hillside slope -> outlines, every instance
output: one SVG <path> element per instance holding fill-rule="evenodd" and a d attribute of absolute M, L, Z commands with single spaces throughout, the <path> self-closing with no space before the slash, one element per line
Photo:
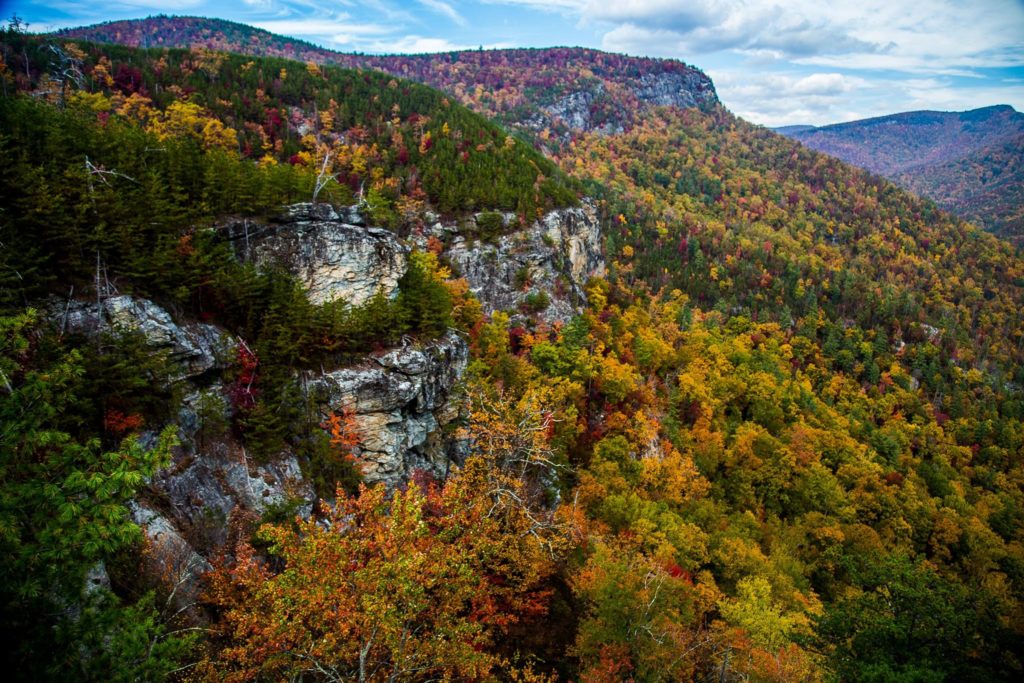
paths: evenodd
<path fill-rule="evenodd" d="M 1019 135 L 1002 142 L 990 145 L 953 160 L 915 168 L 897 175 L 896 182 L 920 195 L 931 198 L 944 208 L 984 226 L 996 234 L 1019 244 L 1024 240 L 1024 135 Z"/>
<path fill-rule="evenodd" d="M 1021 155 L 1020 142 L 1024 137 L 1024 115 L 1005 104 L 963 112 L 918 111 L 821 127 L 790 126 L 776 130 L 814 149 L 827 153 L 898 182 L 902 186 L 936 201 L 940 206 L 983 225 L 997 234 L 1020 237 L 1019 208 L 1019 169 L 1024 159 Z"/>

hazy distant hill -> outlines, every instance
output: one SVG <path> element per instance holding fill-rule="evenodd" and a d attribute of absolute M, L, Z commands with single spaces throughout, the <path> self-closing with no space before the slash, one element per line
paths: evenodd
<path fill-rule="evenodd" d="M 1024 238 L 1024 135 L 1019 135 L 1009 140 L 983 148 L 958 159 L 912 169 L 897 177 L 896 181 L 905 187 L 933 199 L 943 206 L 960 215 L 983 224 L 995 233 L 1019 242 Z"/>
<path fill-rule="evenodd" d="M 1007 237 L 1020 237 L 1024 231 L 1021 219 L 1021 170 L 1024 151 L 1024 115 L 1006 104 L 962 112 L 917 111 L 821 127 L 787 126 L 775 130 L 808 146 L 885 176 L 918 193 L 931 198 L 945 208 L 983 224 L 990 230 Z"/>

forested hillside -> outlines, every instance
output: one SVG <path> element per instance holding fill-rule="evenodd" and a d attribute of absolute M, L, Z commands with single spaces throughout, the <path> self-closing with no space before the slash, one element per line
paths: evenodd
<path fill-rule="evenodd" d="M 920 195 L 932 198 L 941 206 L 980 225 L 1019 245 L 1024 237 L 1024 134 L 991 146 L 945 163 L 932 165 L 901 176 L 897 182 Z"/>
<path fill-rule="evenodd" d="M 821 127 L 795 126 L 779 131 L 815 149 L 884 176 L 919 195 L 930 198 L 942 207 L 987 228 L 998 235 L 1013 239 L 1020 236 L 1019 206 L 1020 167 L 1024 159 L 1021 152 L 1021 141 L 1024 137 L 1024 115 L 1005 105 L 960 112 L 909 112 Z"/>
<path fill-rule="evenodd" d="M 567 119 L 548 110 L 589 67 L 577 51 L 526 51 L 535 70 L 504 64 L 516 80 L 490 82 L 502 52 L 388 59 L 449 95 L 382 74 L 194 49 L 139 49 L 27 37 L 8 30 L 3 45 L 0 299 L 3 303 L 0 520 L 3 628 L 8 660 L 22 678 L 259 680 L 1014 681 L 1024 674 L 1024 259 L 1009 245 L 881 179 L 742 120 L 678 82 L 675 101 L 639 97 L 638 61 L 589 52 L 631 108 L 614 119 Z M 315 195 L 320 203 L 363 205 L 376 222 L 416 241 L 441 211 L 457 222 L 480 208 L 516 210 L 519 226 L 584 194 L 600 203 L 608 273 L 589 282 L 577 316 L 549 324 L 521 309 L 484 316 L 467 283 L 446 265 L 447 242 L 432 233 L 391 299 L 313 306 L 293 277 L 239 260 L 216 226 L 228 214 L 256 216 Z M 296 452 L 325 499 L 311 511 L 277 507 L 257 519 L 236 516 L 203 576 L 199 606 L 176 615 L 174 581 L 135 576 L 148 550 L 126 512 L 184 432 L 172 373 L 131 334 L 95 340 L 67 334 L 43 314 L 50 295 L 102 298 L 111 284 L 155 299 L 183 318 L 214 321 L 243 340 L 203 435 L 246 445 L 260 459 Z M 299 405 L 301 369 L 342 365 L 357 351 L 440 335 L 451 325 L 471 348 L 451 436 L 463 446 L 445 478 L 418 471 L 397 487 L 362 486 L 350 413 Z M 118 28 L 115 40 L 178 41 L 142 22 Z M 459 101 L 517 128 L 549 157 L 465 109 Z M 82 589 L 99 560 L 109 566 L 110 590 Z M 680 64 L 643 60 L 652 74 L 683 69 Z M 515 231 L 490 213 L 494 231 Z"/>
<path fill-rule="evenodd" d="M 189 47 L 269 56 L 383 71 L 431 85 L 454 95 L 460 102 L 507 125 L 542 135 L 542 139 L 567 135 L 573 128 L 621 130 L 632 125 L 640 109 L 648 103 L 690 106 L 718 103 L 711 79 L 696 68 L 675 60 L 648 59 L 579 48 L 480 50 L 418 55 L 383 55 L 345 54 L 234 22 L 196 17 L 159 16 L 141 20 L 113 22 L 63 31 L 60 36 L 140 47 Z"/>

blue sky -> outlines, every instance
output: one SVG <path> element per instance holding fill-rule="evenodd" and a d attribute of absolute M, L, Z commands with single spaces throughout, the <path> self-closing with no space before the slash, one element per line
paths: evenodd
<path fill-rule="evenodd" d="M 579 45 L 638 55 L 678 58 L 704 69 L 714 80 L 721 99 L 735 113 L 764 126 L 797 123 L 823 124 L 916 109 L 958 110 L 1005 103 L 1024 111 L 1024 0 L 651 0 L 237 0 L 114 0 L 107 2 L 68 0 L 0 0 L 4 19 L 16 12 L 37 31 L 161 13 L 212 16 L 239 21 L 341 50 L 371 52 L 427 52 L 479 47 Z"/>

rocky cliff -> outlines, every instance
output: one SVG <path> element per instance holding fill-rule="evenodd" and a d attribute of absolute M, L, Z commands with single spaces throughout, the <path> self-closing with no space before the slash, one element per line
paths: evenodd
<path fill-rule="evenodd" d="M 464 277 L 488 314 L 500 310 L 532 314 L 547 322 L 567 320 L 577 313 L 585 302 L 584 286 L 590 277 L 604 275 L 605 267 L 600 223 L 595 205 L 589 200 L 584 200 L 580 206 L 553 211 L 524 229 L 511 231 L 491 240 L 478 239 L 475 230 L 452 233 L 451 227 L 438 223 L 429 229 L 429 234 L 445 236 L 450 242 L 443 252 L 457 275 Z M 506 231 L 515 214 L 507 214 L 503 218 Z"/>
<path fill-rule="evenodd" d="M 604 275 L 603 239 L 596 206 L 589 198 L 576 207 L 555 210 L 525 227 L 518 227 L 516 214 L 482 213 L 456 220 L 428 214 L 425 228 L 407 241 L 388 230 L 372 226 L 357 206 L 336 210 L 327 205 L 300 204 L 289 207 L 271 222 L 234 221 L 222 226 L 241 258 L 263 265 L 277 264 L 295 275 L 307 287 L 311 301 L 321 303 L 339 298 L 358 306 L 380 291 L 392 297 L 405 271 L 410 248 L 426 249 L 431 236 L 444 245 L 442 255 L 451 265 L 456 276 L 464 277 L 488 314 L 500 310 L 532 316 L 547 322 L 564 321 L 576 314 L 585 302 L 584 286 L 590 277 Z M 494 234 L 485 234 L 484 217 L 501 221 Z"/>
<path fill-rule="evenodd" d="M 266 462 L 256 462 L 231 432 L 203 435 L 204 413 L 228 414 L 225 385 L 221 376 L 239 341 L 217 326 L 174 320 L 166 310 L 146 299 L 126 295 L 107 298 L 100 303 L 77 301 L 53 303 L 49 316 L 66 331 L 88 334 L 131 331 L 141 333 L 154 350 L 166 351 L 177 369 L 171 380 L 184 395 L 176 420 L 180 445 L 173 450 L 172 462 L 153 477 L 142 496 L 131 505 L 134 520 L 144 527 L 151 549 L 150 560 L 158 565 L 153 571 L 194 574 L 228 542 L 233 517 L 255 520 L 273 508 L 308 515 L 317 496 L 297 454 L 286 449 Z M 368 482 L 396 486 L 418 468 L 445 477 L 451 462 L 460 460 L 459 446 L 448 427 L 463 411 L 456 392 L 468 359 L 468 344 L 458 333 L 452 332 L 433 342 L 413 343 L 371 355 L 353 366 L 301 376 L 303 387 L 321 407 L 322 415 L 345 408 L 354 412 L 359 439 L 353 452 Z M 189 601 L 197 587 L 190 579 L 183 584 L 182 599 Z"/>
<path fill-rule="evenodd" d="M 697 107 L 717 103 L 717 96 L 712 81 L 702 72 L 695 70 L 682 72 L 667 72 L 647 74 L 639 78 L 634 91 L 638 99 L 642 102 L 657 106 L 673 106 L 683 108 Z"/>
<path fill-rule="evenodd" d="M 323 303 L 340 298 L 355 306 L 364 303 L 380 291 L 389 297 L 395 293 L 400 278 L 405 273 L 409 249 L 390 231 L 377 227 L 369 227 L 363 215 L 354 207 L 339 212 L 325 204 L 299 204 L 289 207 L 272 222 L 237 221 L 227 224 L 224 228 L 232 241 L 240 258 L 261 265 L 279 265 L 295 275 L 308 291 L 310 299 L 315 303 Z"/>
<path fill-rule="evenodd" d="M 354 453 L 360 464 L 366 483 L 383 482 L 390 486 L 396 485 L 417 469 L 423 469 L 441 478 L 446 476 L 451 463 L 461 459 L 459 444 L 445 431 L 460 414 L 462 405 L 457 398 L 458 384 L 468 363 L 468 345 L 458 333 L 450 332 L 442 338 L 426 344 L 411 345 L 370 356 L 361 364 L 310 377 L 310 386 L 322 396 L 330 410 L 351 410 L 360 439 Z"/>
<path fill-rule="evenodd" d="M 417 237 L 403 241 L 394 232 L 370 226 L 357 207 L 337 210 L 325 205 L 295 204 L 270 222 L 233 221 L 220 227 L 243 259 L 282 267 L 298 276 L 315 303 L 341 298 L 358 306 L 380 290 L 391 297 L 406 269 L 410 250 L 435 236 L 447 244 L 442 256 L 465 278 L 488 312 L 507 310 L 549 321 L 569 319 L 585 300 L 583 287 L 588 277 L 604 273 L 600 227 L 595 206 L 587 200 L 579 206 L 555 211 L 520 230 L 514 214 L 468 216 L 457 222 L 428 216 L 430 225 Z M 309 514 L 317 496 L 300 456 L 287 449 L 266 461 L 256 462 L 230 430 L 209 435 L 204 426 L 210 412 L 229 418 L 226 373 L 241 341 L 216 325 L 176 319 L 157 303 L 137 296 L 119 295 L 96 301 L 54 301 L 49 314 L 64 331 L 91 334 L 124 331 L 139 332 L 153 349 L 166 352 L 176 368 L 171 379 L 183 397 L 176 420 L 180 445 L 174 449 L 172 462 L 155 476 L 131 509 L 135 520 L 145 528 L 156 562 L 175 571 L 195 573 L 229 541 L 232 518 L 254 520 L 274 509 Z M 454 434 L 465 409 L 459 387 L 468 362 L 468 344 L 461 334 L 451 331 L 434 341 L 406 341 L 399 347 L 373 353 L 346 367 L 297 373 L 296 380 L 324 418 L 331 412 L 349 412 L 359 441 L 352 450 L 366 482 L 396 486 L 421 469 L 441 478 L 464 457 L 465 446 Z M 481 240 L 484 222 L 495 231 Z"/>
<path fill-rule="evenodd" d="M 224 331 L 213 325 L 195 322 L 177 324 L 168 312 L 153 302 L 139 297 L 121 295 L 105 298 L 100 303 L 79 301 L 55 302 L 50 308 L 50 317 L 56 320 L 61 330 L 88 334 L 113 333 L 128 331 L 140 332 L 154 350 L 167 351 L 171 362 L 180 368 L 177 379 L 195 378 L 212 370 L 223 369 L 227 358 L 233 350 L 235 343 Z"/>

